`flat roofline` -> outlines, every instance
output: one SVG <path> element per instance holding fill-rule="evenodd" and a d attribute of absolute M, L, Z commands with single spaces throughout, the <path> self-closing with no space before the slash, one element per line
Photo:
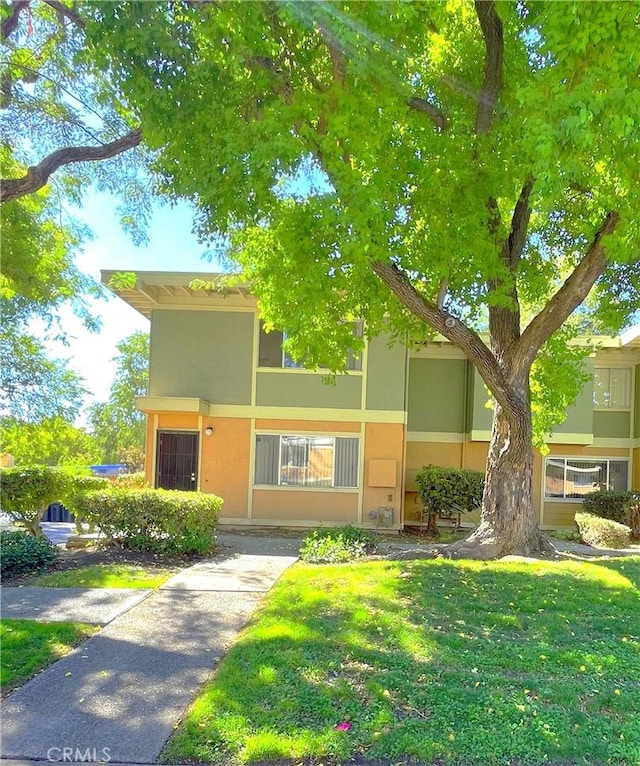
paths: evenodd
<path fill-rule="evenodd" d="M 206 305 L 211 302 L 221 302 L 232 295 L 243 302 L 249 300 L 250 294 L 246 285 L 241 283 L 229 284 L 229 279 L 238 275 L 216 272 L 180 272 L 106 269 L 101 271 L 101 282 L 125 302 L 149 320 L 153 309 L 173 302 L 178 303 L 197 298 Z M 114 275 L 130 274 L 135 276 L 135 283 L 130 286 L 109 286 Z M 188 286 L 195 281 L 207 282 L 211 286 L 206 288 L 192 288 Z"/>
<path fill-rule="evenodd" d="M 224 284 L 228 279 L 238 275 L 228 272 L 205 272 L 163 271 L 121 269 L 102 269 L 101 274 L 101 282 L 107 286 L 115 274 L 136 274 L 136 287 L 130 290 L 109 288 L 118 296 L 148 319 L 162 289 L 179 288 L 184 291 L 183 297 L 198 295 L 212 297 L 232 293 L 246 297 L 251 294 L 248 285 L 240 282 L 230 287 Z M 616 337 L 608 336 L 583 336 L 571 341 L 576 344 L 595 344 L 603 348 L 640 347 L 640 323 L 629 328 Z M 220 288 L 210 291 L 189 289 L 188 284 L 197 280 L 218 284 Z M 446 337 L 436 334 L 422 345 L 451 343 Z M 488 339 L 488 334 L 481 333 L 482 339 Z"/>

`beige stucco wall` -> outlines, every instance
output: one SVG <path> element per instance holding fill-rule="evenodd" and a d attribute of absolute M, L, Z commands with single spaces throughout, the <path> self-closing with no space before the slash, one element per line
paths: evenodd
<path fill-rule="evenodd" d="M 250 461 L 251 420 L 247 418 L 203 418 L 203 431 L 208 426 L 215 428 L 212 436 L 202 435 L 200 490 L 204 492 L 211 492 L 223 498 L 224 504 L 221 515 L 226 518 L 233 517 L 243 518 L 247 516 Z"/>
<path fill-rule="evenodd" d="M 405 428 L 402 424 L 367 423 L 365 427 L 364 462 L 363 503 L 363 524 L 371 524 L 369 513 L 375 511 L 380 507 L 393 508 L 393 524 L 397 526 L 400 522 L 404 499 L 402 495 L 402 487 L 404 482 L 403 467 Z M 369 486 L 370 475 L 369 464 L 372 460 L 386 460 L 390 459 L 396 461 L 396 474 L 395 487 L 377 487 Z"/>
<path fill-rule="evenodd" d="M 578 502 L 544 502 L 541 526 L 552 528 L 573 528 L 575 524 L 574 519 L 575 513 L 582 510 L 582 504 Z"/>
<path fill-rule="evenodd" d="M 252 517 L 257 524 L 261 520 L 280 521 L 284 524 L 305 521 L 327 522 L 344 524 L 357 522 L 358 506 L 358 492 L 339 492 L 328 490 L 298 490 L 273 488 L 275 489 L 254 489 Z"/>

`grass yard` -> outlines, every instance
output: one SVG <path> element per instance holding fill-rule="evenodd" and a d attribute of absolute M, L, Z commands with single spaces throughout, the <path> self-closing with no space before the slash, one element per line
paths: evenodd
<path fill-rule="evenodd" d="M 78 623 L 41 623 L 31 620 L 5 619 L 0 626 L 0 641 L 2 648 L 0 659 L 0 685 L 3 697 L 14 689 L 22 685 L 38 672 L 70 652 L 76 646 L 99 630 L 99 627 Z"/>
<path fill-rule="evenodd" d="M 30 578 L 28 585 L 43 587 L 60 587 L 131 588 L 154 589 L 159 587 L 179 570 L 175 568 L 147 568 L 143 565 L 127 564 L 99 564 L 58 571 L 54 571 Z"/>
<path fill-rule="evenodd" d="M 249 763 L 279 759 L 382 760 L 456 764 L 611 764 L 637 766 L 640 762 L 640 557 L 593 562 L 480 562 L 433 560 L 326 566 L 296 565 L 283 576 L 239 641 L 221 663 L 213 680 L 202 690 L 162 755 L 165 762 Z"/>

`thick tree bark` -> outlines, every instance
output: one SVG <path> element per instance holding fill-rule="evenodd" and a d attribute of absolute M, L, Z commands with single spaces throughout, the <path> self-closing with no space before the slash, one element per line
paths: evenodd
<path fill-rule="evenodd" d="M 11 8 L 11 12 L 3 21 L 0 27 L 0 39 L 4 42 L 18 28 L 21 12 L 30 5 L 31 0 L 15 0 L 9 7 Z"/>
<path fill-rule="evenodd" d="M 63 166 L 74 163 L 100 161 L 114 157 L 140 144 L 142 136 L 141 129 L 135 129 L 117 140 L 98 146 L 67 147 L 56 151 L 46 157 L 37 165 L 29 167 L 27 174 L 21 178 L 15 179 L 1 179 L 0 184 L 0 202 L 4 202 L 31 194 L 46 185 L 51 174 Z"/>
<path fill-rule="evenodd" d="M 532 489 L 533 461 L 532 430 L 528 378 L 518 384 L 518 392 L 522 398 L 522 406 L 507 419 L 501 405 L 496 405 L 491 440 L 487 459 L 481 523 L 469 538 L 447 547 L 443 554 L 454 558 L 475 558 L 484 560 L 497 558 L 510 554 L 529 555 L 552 549 L 538 528 L 538 515 L 534 507 Z M 515 429 L 511 424 L 516 419 L 519 424 Z"/>

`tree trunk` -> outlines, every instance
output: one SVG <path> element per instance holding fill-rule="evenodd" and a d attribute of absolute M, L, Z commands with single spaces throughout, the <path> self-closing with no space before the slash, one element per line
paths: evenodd
<path fill-rule="evenodd" d="M 426 515 L 427 524 L 423 531 L 426 536 L 435 538 L 439 536 L 439 533 L 437 525 L 437 514 L 429 511 Z"/>
<path fill-rule="evenodd" d="M 533 504 L 532 489 L 533 455 L 531 413 L 528 403 L 528 383 L 523 398 L 526 405 L 517 411 L 516 417 L 508 417 L 500 405 L 496 405 L 491 438 L 487 462 L 481 521 L 480 525 L 469 538 L 449 546 L 444 551 L 444 555 L 456 558 L 494 559 L 510 554 L 528 555 L 550 550 L 549 544 L 538 528 L 538 513 Z"/>

